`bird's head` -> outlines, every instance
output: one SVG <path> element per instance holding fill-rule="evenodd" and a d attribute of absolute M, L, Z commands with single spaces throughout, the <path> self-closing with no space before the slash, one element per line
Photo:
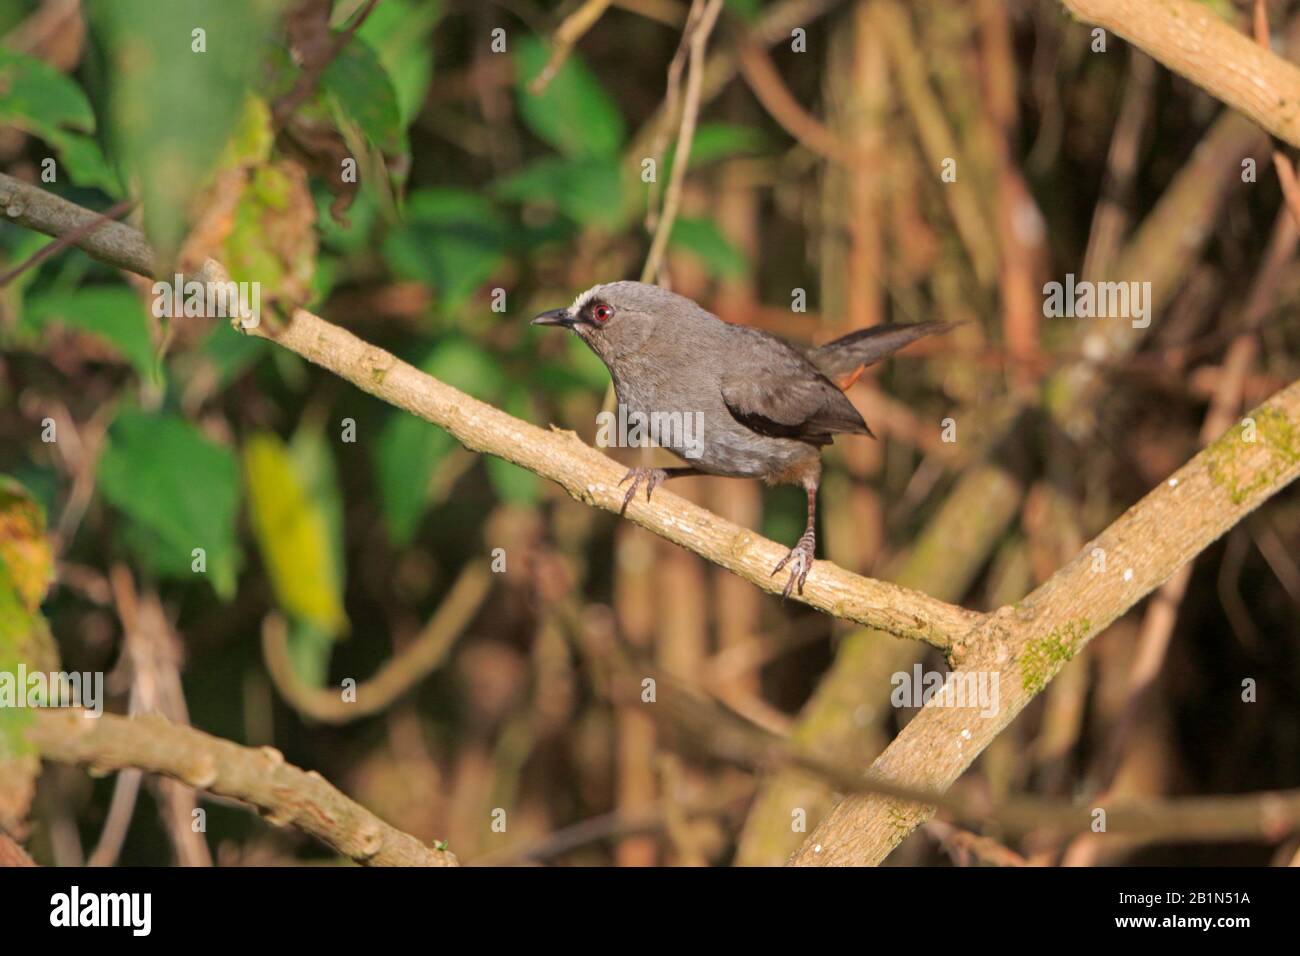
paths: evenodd
<path fill-rule="evenodd" d="M 558 326 L 573 330 L 607 365 L 643 348 L 660 324 L 703 311 L 690 300 L 655 286 L 633 281 L 619 281 L 595 286 L 579 295 L 571 306 L 542 313 L 532 320 L 532 324 Z"/>

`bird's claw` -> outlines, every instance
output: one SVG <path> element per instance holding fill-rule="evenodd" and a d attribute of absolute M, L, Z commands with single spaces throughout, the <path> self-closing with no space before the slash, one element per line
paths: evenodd
<path fill-rule="evenodd" d="M 782 591 L 782 598 L 787 600 L 797 583 L 798 593 L 802 595 L 807 577 L 815 559 L 815 541 L 806 534 L 799 541 L 776 566 L 770 574 L 774 576 L 789 565 L 790 575 Z"/>
<path fill-rule="evenodd" d="M 624 514 L 642 482 L 646 481 L 646 501 L 650 501 L 652 492 L 667 476 L 666 469 L 656 468 L 632 467 L 619 483 L 620 486 L 632 479 L 632 484 L 625 496 L 619 514 Z"/>

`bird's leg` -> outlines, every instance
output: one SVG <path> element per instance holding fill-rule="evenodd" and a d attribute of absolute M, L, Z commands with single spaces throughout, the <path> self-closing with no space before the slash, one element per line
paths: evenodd
<path fill-rule="evenodd" d="M 815 559 L 815 523 L 818 480 L 816 476 L 804 484 L 807 495 L 807 523 L 805 531 L 796 544 L 772 571 L 773 577 L 789 564 L 790 576 L 782 592 L 783 598 L 788 598 L 792 589 L 797 583 L 798 591 L 802 595 L 806 579 Z"/>
<path fill-rule="evenodd" d="M 860 364 L 852 372 L 839 379 L 836 383 L 842 391 L 846 391 L 854 384 L 855 384 L 866 368 L 866 364 Z"/>
<path fill-rule="evenodd" d="M 625 512 L 642 482 L 646 481 L 646 498 L 648 503 L 655 488 L 666 479 L 698 474 L 697 470 L 691 467 L 655 468 L 632 467 L 619 483 L 620 487 L 631 479 L 632 483 L 626 494 L 620 511 L 620 515 Z"/>

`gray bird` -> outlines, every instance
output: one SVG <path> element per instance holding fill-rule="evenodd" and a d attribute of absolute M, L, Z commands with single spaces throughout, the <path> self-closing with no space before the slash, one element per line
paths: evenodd
<path fill-rule="evenodd" d="M 658 287 L 630 280 L 595 286 L 578 296 L 571 306 L 542 313 L 531 324 L 561 326 L 575 332 L 608 366 L 619 404 L 630 418 L 700 422 L 703 434 L 688 444 L 681 433 L 655 436 L 656 442 L 691 464 L 680 468 L 631 468 L 620 483 L 632 482 L 623 503 L 624 512 L 644 481 L 648 501 L 654 489 L 665 479 L 701 473 L 730 477 L 763 479 L 767 484 L 800 484 L 807 493 L 807 526 L 801 538 L 771 573 L 791 567 L 783 596 L 797 584 L 800 594 L 814 560 L 816 500 L 821 470 L 821 449 L 841 433 L 874 436 L 834 378 L 846 387 L 866 368 L 920 337 L 950 328 L 941 322 L 878 326 L 856 331 L 818 348 L 803 350 L 767 332 L 722 321 L 691 300 Z"/>

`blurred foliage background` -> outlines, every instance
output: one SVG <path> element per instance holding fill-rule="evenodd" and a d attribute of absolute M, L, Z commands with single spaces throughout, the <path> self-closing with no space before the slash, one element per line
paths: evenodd
<path fill-rule="evenodd" d="M 849 765 L 866 765 L 915 710 L 890 706 L 891 674 L 943 658 L 780 601 L 503 461 L 471 455 L 442 432 L 217 319 L 154 316 L 149 283 L 62 248 L 0 287 L 0 466 L 7 540 L 31 542 L 39 505 L 54 583 L 41 608 L 14 581 L 0 580 L 8 621 L 0 658 L 36 657 L 17 639 L 47 625 L 65 669 L 108 672 L 112 711 L 154 710 L 246 745 L 272 744 L 405 831 L 448 842 L 464 861 L 650 864 L 780 863 L 832 799 L 815 781 L 723 764 L 605 693 L 610 641 L 622 641 L 748 720 Z M 1019 599 L 1197 448 L 1199 427 L 1241 333 L 1258 345 L 1232 395 L 1247 408 L 1296 376 L 1300 282 L 1264 135 L 1112 35 L 1101 40 L 1047 0 L 901 4 L 888 0 L 728 0 L 712 42 L 699 125 L 665 270 L 673 287 L 726 318 L 811 343 L 882 321 L 970 320 L 952 334 L 871 371 L 850 392 L 880 440 L 844 439 L 828 451 L 819 536 L 822 557 L 971 606 L 990 609 Z M 615 1 L 538 93 L 530 90 L 574 1 L 0 0 L 0 169 L 97 211 L 134 200 L 126 213 L 179 273 L 215 256 L 237 280 L 260 281 L 264 321 L 302 305 L 515 416 L 593 436 L 609 378 L 576 338 L 529 328 L 526 320 L 596 283 L 639 275 L 677 130 L 663 121 L 667 76 L 690 4 L 682 0 Z M 1220 793 L 1300 786 L 1300 497 L 1284 492 L 1204 555 L 1164 619 L 1143 604 L 1100 637 L 980 759 L 966 781 L 992 797 L 1020 791 L 1059 797 Z M 206 834 L 191 833 L 192 792 L 49 766 L 29 807 L 27 847 L 40 862 L 283 863 L 328 858 L 318 845 L 210 800 Z M 1143 846 L 1141 842 L 1017 841 L 1003 857 L 938 823 L 909 838 L 893 862 L 1287 862 L 1298 846 Z M 1042 285 L 1070 273 L 1153 282 L 1152 326 L 1097 338 L 1098 320 L 1042 318 Z M 798 537 L 805 507 L 799 491 L 706 477 L 672 489 L 782 542 Z M 363 683 L 388 663 L 392 701 L 365 716 L 329 707 L 345 678 Z M 0 272 L 22 265 L 52 240 L 0 223 Z M 1271 3 L 1277 36 L 1297 38 L 1291 3 Z M 1217 4 L 1218 15 L 1245 25 L 1248 5 Z M 1268 250 L 1281 248 L 1281 266 L 1261 275 Z M 1242 680 L 1258 683 L 1257 702 L 1241 702 Z"/>

